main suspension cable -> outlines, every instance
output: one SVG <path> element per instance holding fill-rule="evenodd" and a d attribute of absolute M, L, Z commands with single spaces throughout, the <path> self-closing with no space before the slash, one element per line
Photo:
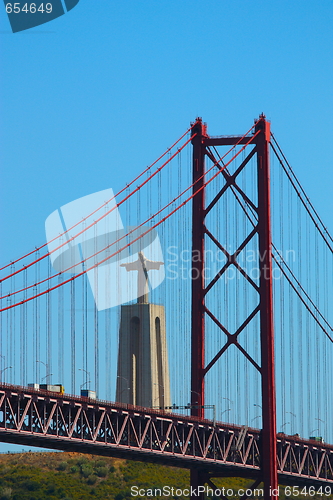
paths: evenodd
<path fill-rule="evenodd" d="M 245 133 L 229 150 L 212 165 L 212 167 L 193 183 L 161 209 L 126 234 L 122 236 L 109 245 L 70 267 L 50 277 L 28 286 L 28 287 L 17 290 L 2 297 L 0 299 L 14 295 L 41 284 L 64 273 L 69 272 L 72 268 L 86 263 L 90 259 L 103 252 L 123 239 L 128 237 L 128 236 L 153 219 L 176 201 L 189 190 L 216 166 L 229 154 L 230 154 L 247 134 L 252 130 L 253 125 L 250 130 Z M 225 165 L 217 172 L 220 173 L 243 151 L 247 145 L 249 145 L 259 132 L 253 135 L 246 145 Z M 190 139 L 182 146 L 184 147 L 196 134 L 193 134 L 191 139 Z M 100 261 L 93 266 L 96 267 L 102 263 Z M 212 177 L 206 185 L 212 181 L 216 176 Z M 170 157 L 169 161 L 171 161 L 176 154 Z M 181 147 L 177 153 L 178 155 L 181 151 Z M 134 242 L 132 242 L 125 247 L 129 246 Z M 159 171 L 157 170 L 153 175 Z M 143 237 L 143 235 L 138 238 L 137 239 Z M 60 245 L 59 248 L 64 245 Z M 84 271 L 85 272 L 93 268 Z"/>
<path fill-rule="evenodd" d="M 0 280 L 2 282 L 10 278 L 15 274 L 19 274 L 25 269 L 30 267 L 49 256 L 53 253 L 57 251 L 64 246 L 69 244 L 75 239 L 89 229 L 95 225 L 120 206 L 143 187 L 146 184 L 160 171 L 176 156 L 177 156 L 184 147 L 191 141 L 195 134 L 191 138 L 186 141 L 167 161 L 152 174 L 139 185 L 130 193 L 118 203 L 108 211 L 103 214 L 100 218 L 93 222 L 89 225 L 85 227 L 78 233 L 65 241 L 51 251 L 38 258 L 38 259 L 24 266 L 18 270 L 13 273 L 6 276 Z M 77 223 L 72 227 L 74 227 L 82 223 L 86 219 L 83 219 Z M 62 236 L 60 235 L 51 240 L 52 241 L 60 238 Z"/>
<path fill-rule="evenodd" d="M 290 173 L 286 168 L 284 163 L 280 157 L 274 145 L 270 142 L 272 148 L 282 167 L 290 181 L 302 203 L 309 215 L 315 226 L 318 230 L 331 252 L 333 253 L 333 249 L 331 245 L 327 239 L 324 232 L 332 243 L 333 239 L 327 229 L 323 222 L 314 208 L 311 202 L 297 178 L 279 146 L 274 137 L 273 134 L 271 134 L 276 145 L 289 168 Z M 318 220 L 318 222 L 316 221 L 314 215 L 310 212 L 309 206 L 311 207 L 314 213 Z M 301 193 L 305 196 L 305 200 L 302 198 Z M 296 182 L 299 187 L 300 190 L 297 189 Z M 291 178 L 294 177 L 295 181 Z M 321 225 L 322 229 L 318 226 Z"/>
<path fill-rule="evenodd" d="M 260 132 L 259 129 L 240 150 L 226 163 L 224 167 L 220 169 L 205 183 L 194 193 L 167 215 L 151 227 L 145 232 L 123 247 L 105 258 L 104 259 L 65 281 L 26 299 L 26 300 L 15 303 L 1 309 L 0 312 L 10 309 L 50 292 L 76 279 L 91 270 L 97 267 L 121 252 L 143 237 L 161 224 L 186 204 L 198 193 L 203 189 L 211 182 L 251 143 Z M 95 254 L 75 265 L 81 264 L 120 241 L 121 239 L 125 238 L 144 224 L 155 217 L 173 203 L 181 196 L 195 185 L 202 178 L 200 178 L 181 193 L 173 200 L 144 222 L 114 242 Z M 224 155 L 224 157 L 238 145 L 245 135 Z M 214 168 L 216 165 L 215 163 L 205 174 Z M 56 277 L 61 273 L 51 276 Z M 69 270 L 74 266 L 70 266 Z M 12 295 L 16 293 L 15 291 Z"/>
<path fill-rule="evenodd" d="M 142 172 L 123 188 L 112 198 L 103 203 L 103 204 L 81 220 L 59 235 L 47 242 L 15 260 L 0 268 L 0 272 L 1 271 L 13 265 L 45 247 L 54 241 L 60 238 L 68 233 L 77 226 L 89 218 L 104 207 L 111 201 L 122 193 L 126 190 L 135 182 L 140 178 L 147 172 L 159 161 L 175 147 L 193 128 L 196 125 L 197 121 L 176 141 L 157 159 L 151 164 Z M 49 253 L 42 257 L 44 258 L 47 257 Z M 30 265 L 32 265 L 36 262 L 34 262 Z M 31 267 L 29 266 L 23 266 L 26 267 Z"/>

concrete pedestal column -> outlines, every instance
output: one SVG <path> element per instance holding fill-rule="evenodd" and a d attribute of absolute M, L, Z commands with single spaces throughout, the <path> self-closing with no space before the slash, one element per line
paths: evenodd
<path fill-rule="evenodd" d="M 166 336 L 165 315 L 164 306 L 147 303 L 134 304 L 121 306 L 121 316 L 119 336 L 118 366 L 117 379 L 116 401 L 146 407 L 171 406 L 169 373 Z"/>

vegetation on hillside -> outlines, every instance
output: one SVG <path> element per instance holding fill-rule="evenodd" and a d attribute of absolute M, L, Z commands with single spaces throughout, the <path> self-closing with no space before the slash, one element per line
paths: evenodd
<path fill-rule="evenodd" d="M 62 453 L 43 452 L 39 453 L 21 453 L 0 455 L 0 500 L 86 500 L 90 499 L 103 500 L 127 500 L 152 498 L 189 499 L 188 495 L 180 494 L 189 487 L 189 471 L 183 469 L 152 464 L 74 453 Z M 235 492 L 240 488 L 247 488 L 252 481 L 237 478 L 213 479 L 217 487 L 232 488 Z M 155 494 L 153 490 L 162 490 L 166 486 L 175 489 L 170 496 Z M 312 499 L 329 498 L 325 495 L 311 495 Z M 299 495 L 300 499 L 311 498 L 308 495 Z M 286 495 L 282 494 L 279 498 L 284 499 Z M 134 495 L 141 488 L 140 494 Z"/>

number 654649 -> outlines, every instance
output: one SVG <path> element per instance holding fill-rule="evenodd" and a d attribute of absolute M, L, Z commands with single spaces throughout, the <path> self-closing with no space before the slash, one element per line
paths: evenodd
<path fill-rule="evenodd" d="M 48 14 L 52 12 L 52 3 L 43 3 L 39 4 L 33 3 L 27 4 L 29 3 L 14 2 L 16 3 L 7 3 L 6 6 L 6 12 L 9 13 L 15 13 L 17 14 L 21 12 L 34 14 L 35 13 L 44 13 L 44 12 Z"/>

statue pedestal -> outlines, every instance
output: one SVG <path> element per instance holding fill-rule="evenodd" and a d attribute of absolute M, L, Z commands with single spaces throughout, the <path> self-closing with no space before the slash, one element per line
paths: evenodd
<path fill-rule="evenodd" d="M 121 306 L 121 316 L 119 336 L 118 367 L 117 380 L 116 401 L 146 407 L 171 406 L 169 371 L 166 338 L 165 313 L 164 306 L 148 303 L 138 303 L 134 304 Z"/>

